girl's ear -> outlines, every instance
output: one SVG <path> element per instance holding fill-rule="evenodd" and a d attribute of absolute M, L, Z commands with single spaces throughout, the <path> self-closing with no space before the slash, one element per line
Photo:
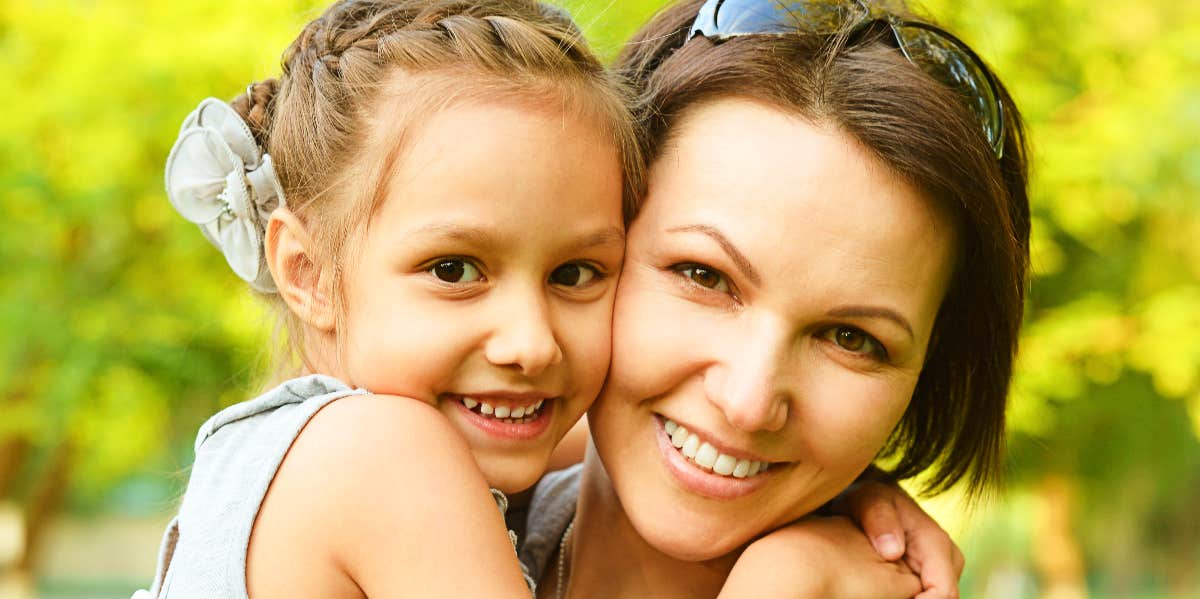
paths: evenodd
<path fill-rule="evenodd" d="M 273 211 L 266 228 L 265 243 L 267 263 L 279 293 L 290 309 L 306 324 L 324 332 L 333 332 L 336 325 L 335 310 L 332 299 L 331 276 L 313 251 L 313 242 L 302 222 L 291 211 L 281 207 Z"/>

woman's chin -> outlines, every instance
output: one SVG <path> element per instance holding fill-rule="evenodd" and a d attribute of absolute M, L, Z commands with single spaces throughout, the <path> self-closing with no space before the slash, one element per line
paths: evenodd
<path fill-rule="evenodd" d="M 707 521 L 684 518 L 661 517 L 667 511 L 658 511 L 659 517 L 643 522 L 633 521 L 634 526 L 640 536 L 655 549 L 677 560 L 687 562 L 701 562 L 728 556 L 753 540 L 753 531 L 726 528 L 717 528 L 712 520 Z"/>

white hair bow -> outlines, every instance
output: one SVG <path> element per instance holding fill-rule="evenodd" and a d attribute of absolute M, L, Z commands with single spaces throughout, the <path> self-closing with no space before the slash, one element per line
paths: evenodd
<path fill-rule="evenodd" d="M 186 118 L 167 161 L 165 179 L 167 194 L 174 208 L 187 220 L 197 225 L 211 243 L 222 251 L 234 273 L 261 292 L 274 293 L 276 289 L 266 264 L 263 241 L 265 224 L 274 208 L 285 205 L 284 196 L 270 156 L 260 150 L 246 122 L 226 103 L 214 98 L 207 98 Z"/>

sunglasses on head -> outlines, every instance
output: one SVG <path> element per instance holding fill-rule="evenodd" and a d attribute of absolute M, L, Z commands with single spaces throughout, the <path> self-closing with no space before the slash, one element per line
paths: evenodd
<path fill-rule="evenodd" d="M 976 53 L 957 37 L 934 25 L 905 19 L 879 9 L 873 10 L 862 0 L 708 0 L 700 9 L 686 40 L 702 35 L 715 43 L 743 35 L 783 35 L 801 31 L 828 35 L 846 31 L 852 36 L 871 27 L 885 26 L 890 29 L 893 43 L 910 62 L 940 82 L 958 92 L 981 126 L 989 144 L 998 158 L 1003 156 L 1004 136 L 1004 113 L 997 86 L 991 74 Z"/>

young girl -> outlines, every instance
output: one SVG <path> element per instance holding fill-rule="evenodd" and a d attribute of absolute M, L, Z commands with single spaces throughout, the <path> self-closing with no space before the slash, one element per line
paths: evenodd
<path fill-rule="evenodd" d="M 152 597 L 341 596 L 529 596 L 490 487 L 507 493 L 527 488 L 543 473 L 552 450 L 599 392 L 609 363 L 612 301 L 640 172 L 637 145 L 621 93 L 566 18 L 538 3 L 515 0 L 352 0 L 337 3 L 305 29 L 284 55 L 282 78 L 254 85 L 230 105 L 207 99 L 187 118 L 167 165 L 166 185 L 173 205 L 223 251 L 233 271 L 278 305 L 300 364 L 278 388 L 216 414 L 199 430 L 192 476 L 178 516 L 166 532 Z"/>
<path fill-rule="evenodd" d="M 192 473 L 179 514 L 166 535 L 153 595 L 167 597 L 471 595 L 486 587 L 490 596 L 530 596 L 489 486 L 506 493 L 527 488 L 541 475 L 555 446 L 597 395 L 608 367 L 613 294 L 624 247 L 624 206 L 637 184 L 636 144 L 622 95 L 567 19 L 534 1 L 349 0 L 336 3 L 302 31 L 283 57 L 283 77 L 255 85 L 230 105 L 209 99 L 187 118 L 167 164 L 166 183 L 172 204 L 223 251 L 235 273 L 278 303 L 301 365 L 291 379 L 263 395 L 221 411 L 200 428 Z"/>

